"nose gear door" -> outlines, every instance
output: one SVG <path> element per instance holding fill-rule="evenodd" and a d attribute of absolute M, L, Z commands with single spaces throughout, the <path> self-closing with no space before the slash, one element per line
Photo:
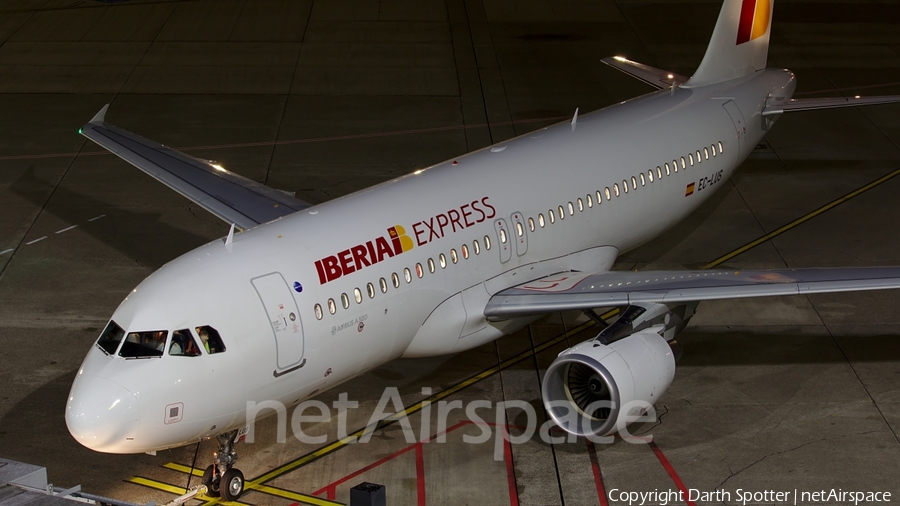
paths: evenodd
<path fill-rule="evenodd" d="M 277 363 L 277 370 L 273 373 L 276 377 L 303 366 L 304 342 L 302 324 L 296 302 L 291 291 L 283 277 L 279 272 L 274 272 L 251 279 L 252 284 L 257 292 L 266 314 L 276 342 Z"/>

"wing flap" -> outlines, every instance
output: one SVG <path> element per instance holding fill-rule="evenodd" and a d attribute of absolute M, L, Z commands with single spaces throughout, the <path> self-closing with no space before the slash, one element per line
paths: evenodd
<path fill-rule="evenodd" d="M 837 108 L 887 104 L 900 102 L 900 95 L 887 95 L 883 96 L 861 97 L 835 97 L 808 99 L 793 99 L 782 102 L 777 102 L 766 106 L 762 113 L 763 116 L 767 116 L 789 112 Z"/>
<path fill-rule="evenodd" d="M 539 314 L 563 310 L 584 309 L 644 302 L 684 302 L 752 297 L 821 293 L 900 288 L 900 267 L 869 267 L 863 268 L 786 269 L 729 271 L 719 270 L 689 271 L 618 271 L 589 274 L 583 273 L 562 273 L 497 292 L 489 301 L 484 314 L 493 319 Z"/>
<path fill-rule="evenodd" d="M 308 203 L 207 162 L 190 156 L 104 122 L 107 104 L 92 120 L 81 129 L 81 134 L 164 184 L 221 219 L 242 229 L 247 229 L 309 207 Z"/>
<path fill-rule="evenodd" d="M 601 61 L 606 64 L 637 79 L 658 89 L 668 88 L 674 85 L 677 86 L 682 84 L 687 81 L 686 77 L 647 65 L 632 61 L 620 56 L 602 58 Z"/>

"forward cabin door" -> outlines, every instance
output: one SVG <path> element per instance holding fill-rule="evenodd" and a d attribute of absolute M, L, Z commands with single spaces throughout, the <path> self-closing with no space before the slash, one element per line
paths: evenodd
<path fill-rule="evenodd" d="M 277 272 L 273 272 L 250 280 L 256 291 L 262 304 L 276 343 L 277 361 L 277 370 L 273 373 L 276 377 L 303 366 L 304 342 L 302 324 L 296 302 L 290 289 L 281 274 Z"/>

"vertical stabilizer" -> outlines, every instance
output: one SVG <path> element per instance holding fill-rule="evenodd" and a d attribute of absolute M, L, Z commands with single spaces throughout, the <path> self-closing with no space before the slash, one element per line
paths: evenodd
<path fill-rule="evenodd" d="M 707 85 L 741 77 L 765 68 L 769 43 L 774 0 L 725 0 L 707 50 L 697 71 L 683 86 L 688 88 Z"/>

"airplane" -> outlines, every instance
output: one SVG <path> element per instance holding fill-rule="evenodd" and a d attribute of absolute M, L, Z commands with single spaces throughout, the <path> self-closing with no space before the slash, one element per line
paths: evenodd
<path fill-rule="evenodd" d="M 703 60 L 690 78 L 616 56 L 603 62 L 657 88 L 654 92 L 529 133 L 316 206 L 104 122 L 108 104 L 79 132 L 231 225 L 228 235 L 176 258 L 142 281 L 122 302 L 77 371 L 66 406 L 66 426 L 76 441 L 95 451 L 126 454 L 158 451 L 216 437 L 220 446 L 202 479 L 212 493 L 234 501 L 244 490 L 244 476 L 235 466 L 237 432 L 248 424 L 247 401 L 275 400 L 289 407 L 393 359 L 455 353 L 481 346 L 554 311 L 621 307 L 620 316 L 596 337 L 564 351 L 548 368 L 541 392 L 549 414 L 559 426 L 575 435 L 609 435 L 635 413 L 621 408 L 636 400 L 654 404 L 673 381 L 678 344 L 675 339 L 703 300 L 896 288 L 900 287 L 900 267 L 610 272 L 619 254 L 639 246 L 681 221 L 724 185 L 782 114 L 806 110 L 900 102 L 900 96 L 809 99 L 792 99 L 797 80 L 791 70 L 766 68 L 773 0 L 725 0 Z"/>

